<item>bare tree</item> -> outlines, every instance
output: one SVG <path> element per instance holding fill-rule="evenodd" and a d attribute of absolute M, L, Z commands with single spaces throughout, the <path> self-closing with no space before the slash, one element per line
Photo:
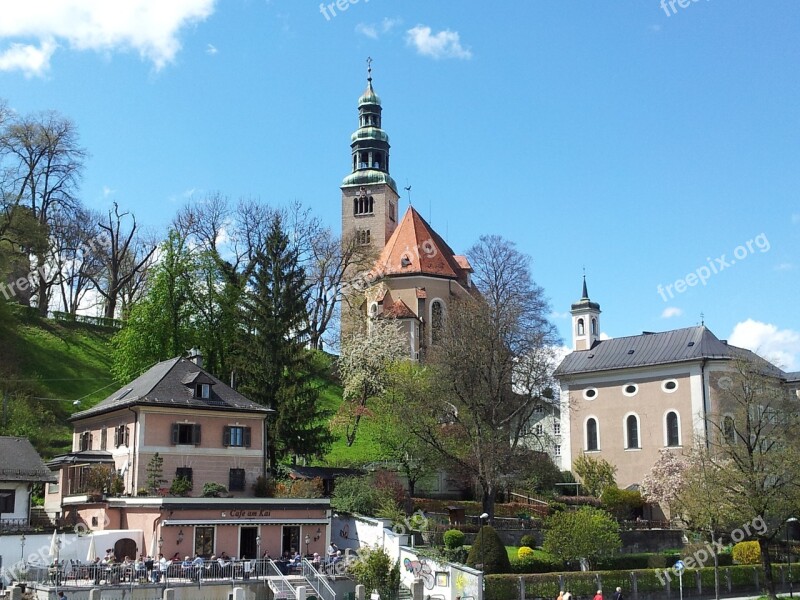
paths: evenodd
<path fill-rule="evenodd" d="M 77 129 L 71 121 L 54 112 L 47 112 L 37 115 L 11 119 L 0 135 L 0 160 L 3 164 L 2 191 L 4 209 L 9 222 L 15 207 L 24 204 L 28 206 L 42 228 L 49 231 L 59 211 L 69 212 L 77 207 L 78 203 L 75 194 L 86 154 L 85 150 L 79 146 Z M 45 267 L 48 260 L 48 250 L 40 250 L 35 254 L 36 266 L 39 270 L 36 285 L 36 303 L 41 314 L 46 314 L 52 286 L 58 278 L 48 276 Z"/>
<path fill-rule="evenodd" d="M 529 259 L 515 248 L 514 244 L 496 236 L 485 236 L 467 253 L 476 272 L 474 280 L 482 295 L 480 299 L 470 298 L 454 301 L 449 308 L 442 341 L 432 347 L 429 363 L 434 370 L 439 389 L 435 395 L 413 407 L 414 433 L 438 451 L 451 465 L 472 476 L 481 489 L 483 509 L 493 516 L 495 494 L 514 469 L 518 459 L 528 451 L 523 442 L 526 426 L 536 408 L 552 402 L 553 347 L 558 342 L 554 327 L 547 321 L 548 307 L 543 291 L 531 279 Z"/>
<path fill-rule="evenodd" d="M 113 210 L 109 210 L 106 218 L 99 222 L 100 237 L 93 241 L 93 246 L 103 258 L 103 273 L 90 278 L 104 300 L 104 317 L 114 319 L 122 290 L 147 267 L 157 247 L 137 235 L 138 227 L 135 216 L 127 211 L 120 213 L 118 204 L 114 202 Z M 129 216 L 131 223 L 127 230 L 123 223 Z"/>
<path fill-rule="evenodd" d="M 102 270 L 102 257 L 92 248 L 91 241 L 97 238 L 99 231 L 98 216 L 83 208 L 79 208 L 71 214 L 69 219 L 59 221 L 54 229 L 59 232 L 55 237 L 58 243 L 54 246 L 52 258 L 55 272 L 60 276 L 58 280 L 62 307 L 65 312 L 75 316 L 90 291 L 94 289 L 92 278 L 96 278 Z"/>
<path fill-rule="evenodd" d="M 716 505 L 727 507 L 725 518 L 744 528 L 760 545 L 766 592 L 774 599 L 775 589 L 768 544 L 784 530 L 786 520 L 796 513 L 800 483 L 800 418 L 789 388 L 784 382 L 785 374 L 766 361 L 746 351 L 741 351 L 741 357 L 732 360 L 729 373 L 718 373 L 712 384 L 716 393 L 716 410 L 710 411 L 706 421 L 709 433 L 706 442 L 707 452 L 704 473 L 713 473 L 713 478 L 705 482 L 706 486 L 713 486 L 713 492 L 705 491 L 706 497 L 717 496 Z"/>

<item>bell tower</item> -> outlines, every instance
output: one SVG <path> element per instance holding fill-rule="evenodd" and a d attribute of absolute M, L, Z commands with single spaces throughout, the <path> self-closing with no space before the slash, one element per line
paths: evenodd
<path fill-rule="evenodd" d="M 582 297 L 579 301 L 571 305 L 573 350 L 575 351 L 588 350 L 599 340 L 600 331 L 599 326 L 599 317 L 601 312 L 599 304 L 589 299 L 585 275 L 584 274 L 583 281 Z"/>
<path fill-rule="evenodd" d="M 397 226 L 399 197 L 396 184 L 389 173 L 390 144 L 389 137 L 382 128 L 382 108 L 380 99 L 373 89 L 371 64 L 373 59 L 367 58 L 367 88 L 358 101 L 359 127 L 351 136 L 351 173 L 344 178 L 342 185 L 342 233 L 344 240 L 353 235 L 359 244 L 373 247 L 379 252 L 383 248 Z"/>

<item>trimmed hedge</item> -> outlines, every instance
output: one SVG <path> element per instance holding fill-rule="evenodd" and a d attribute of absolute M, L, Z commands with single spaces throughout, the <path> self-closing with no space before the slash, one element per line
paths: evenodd
<path fill-rule="evenodd" d="M 515 600 L 518 596 L 519 579 L 522 578 L 525 586 L 525 596 L 533 598 L 555 598 L 560 590 L 559 585 L 559 576 L 564 576 L 565 586 L 574 596 L 593 596 L 597 588 L 597 575 L 601 575 L 603 588 L 611 590 L 618 586 L 630 596 L 631 574 L 636 572 L 638 593 L 660 592 L 664 590 L 664 585 L 658 576 L 662 569 L 635 570 L 580 572 L 569 572 L 523 575 L 487 575 L 486 580 L 485 600 Z M 724 568 L 730 571 L 732 584 L 734 591 L 754 591 L 754 571 L 761 568 L 747 565 Z M 714 574 L 713 567 L 707 567 L 699 570 L 704 590 L 713 590 Z M 684 574 L 684 586 L 689 582 L 694 585 L 696 569 L 687 569 Z M 677 590 L 677 576 L 670 571 L 672 578 L 671 588 Z M 720 586 L 726 586 L 725 571 L 720 571 Z"/>

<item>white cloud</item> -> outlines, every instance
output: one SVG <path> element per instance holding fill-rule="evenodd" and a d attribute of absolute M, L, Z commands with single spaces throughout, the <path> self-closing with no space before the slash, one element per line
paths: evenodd
<path fill-rule="evenodd" d="M 103 197 L 106 198 L 115 193 L 115 190 L 111 188 L 108 186 L 103 186 L 102 191 Z"/>
<path fill-rule="evenodd" d="M 668 307 L 661 313 L 661 318 L 666 319 L 682 316 L 683 314 L 683 310 L 677 307 Z"/>
<path fill-rule="evenodd" d="M 218 53 L 218 49 L 212 44 L 208 43 L 207 46 L 206 50 L 206 54 L 211 55 L 216 55 Z"/>
<path fill-rule="evenodd" d="M 372 39 L 378 39 L 381 34 L 389 33 L 393 29 L 402 23 L 402 19 L 398 18 L 387 18 L 389 17 L 383 19 L 380 24 L 370 23 L 360 23 L 355 27 L 356 32 Z"/>
<path fill-rule="evenodd" d="M 607 340 L 612 339 L 611 336 L 610 336 L 604 332 L 601 332 L 599 336 L 599 340 Z"/>
<path fill-rule="evenodd" d="M 472 57 L 472 52 L 461 45 L 459 32 L 444 30 L 434 34 L 430 26 L 418 25 L 407 31 L 406 38 L 407 44 L 414 47 L 419 54 L 436 59 L 451 58 L 468 59 Z"/>
<path fill-rule="evenodd" d="M 41 76 L 48 70 L 51 57 L 58 45 L 51 39 L 42 40 L 39 47 L 30 44 L 12 43 L 9 48 L 0 53 L 0 71 L 22 71 L 26 77 Z"/>
<path fill-rule="evenodd" d="M 370 24 L 360 23 L 356 25 L 355 31 L 363 35 L 372 39 L 378 39 L 378 32 L 377 28 L 375 24 Z"/>
<path fill-rule="evenodd" d="M 106 0 L 29 0 L 25 2 L 8 2 L 3 5 L 3 17 L 0 21 L 0 42 L 5 41 L 11 45 L 0 55 L 0 70 L 22 69 L 28 76 L 42 74 L 49 66 L 52 53 L 62 39 L 71 49 L 107 52 L 134 50 L 144 59 L 151 61 L 157 70 L 172 62 L 181 46 L 177 36 L 179 31 L 187 25 L 204 20 L 213 13 L 215 0 L 126 0 L 122 2 L 110 2 Z M 29 42 L 32 38 L 38 41 L 39 48 Z"/>
<path fill-rule="evenodd" d="M 773 268 L 773 270 L 778 271 L 790 271 L 794 269 L 794 264 L 789 262 L 785 262 L 777 265 Z"/>
<path fill-rule="evenodd" d="M 571 316 L 569 312 L 562 312 L 552 311 L 550 314 L 550 318 L 555 319 L 567 319 Z"/>
<path fill-rule="evenodd" d="M 779 329 L 776 325 L 765 323 L 751 319 L 736 324 L 729 338 L 729 342 L 733 345 L 749 349 L 768 359 L 781 368 L 790 371 L 800 369 L 800 332 L 789 329 Z"/>

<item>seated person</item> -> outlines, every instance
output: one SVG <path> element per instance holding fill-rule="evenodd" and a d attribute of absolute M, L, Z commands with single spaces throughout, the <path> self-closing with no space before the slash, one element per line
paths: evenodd
<path fill-rule="evenodd" d="M 189 579 L 191 578 L 192 566 L 192 561 L 187 554 L 181 564 L 181 572 L 183 577 Z"/>
<path fill-rule="evenodd" d="M 194 559 L 192 562 L 194 579 L 197 580 L 200 578 L 204 564 L 204 560 L 201 556 L 196 554 Z"/>

